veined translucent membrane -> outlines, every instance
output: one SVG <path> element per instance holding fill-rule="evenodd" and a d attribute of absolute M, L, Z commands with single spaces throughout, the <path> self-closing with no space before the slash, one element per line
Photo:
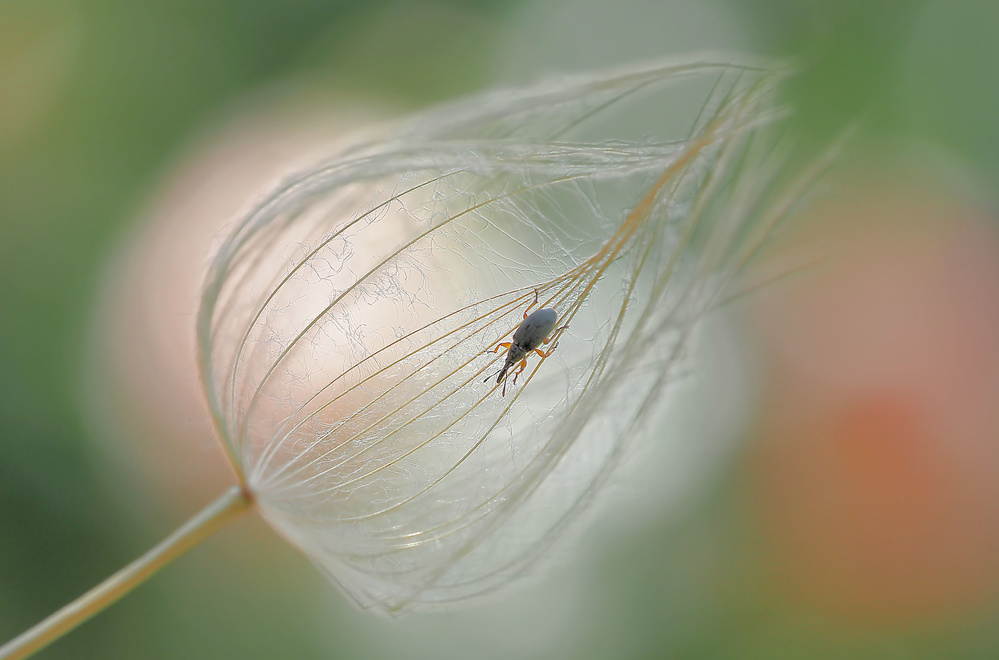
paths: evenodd
<path fill-rule="evenodd" d="M 785 206 L 774 202 L 770 148 L 757 134 L 778 116 L 768 105 L 777 76 L 754 66 L 695 62 L 646 66 L 555 81 L 469 100 L 416 118 L 385 137 L 292 179 L 251 213 L 221 247 L 207 280 L 198 326 L 203 374 L 213 412 L 231 458 L 268 522 L 303 551 L 361 605 L 394 612 L 413 605 L 434 605 L 491 591 L 525 569 L 598 492 L 631 443 L 642 439 L 695 323 L 715 301 L 720 287 L 755 251 Z M 540 307 L 558 311 L 557 349 L 548 357 L 530 356 L 528 367 L 503 395 L 494 378 L 505 356 L 492 350 L 514 332 L 537 295 Z"/>

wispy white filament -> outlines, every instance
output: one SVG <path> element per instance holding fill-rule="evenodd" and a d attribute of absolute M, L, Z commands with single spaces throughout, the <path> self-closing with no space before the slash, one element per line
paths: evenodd
<path fill-rule="evenodd" d="M 641 67 L 568 79 L 473 99 L 417 118 L 385 137 L 304 174 L 273 194 L 224 243 L 210 271 L 199 320 L 202 369 L 211 405 L 229 454 L 265 517 L 362 605 L 394 612 L 415 604 L 438 604 L 490 591 L 524 570 L 595 495 L 657 407 L 691 331 L 729 275 L 751 255 L 771 225 L 772 167 L 761 161 L 758 131 L 777 116 L 768 105 L 776 77 L 750 65 L 695 63 Z M 503 396 L 493 378 L 504 356 L 491 350 L 513 332 L 536 297 L 559 314 L 558 348 L 548 358 L 530 357 L 528 368 Z"/>

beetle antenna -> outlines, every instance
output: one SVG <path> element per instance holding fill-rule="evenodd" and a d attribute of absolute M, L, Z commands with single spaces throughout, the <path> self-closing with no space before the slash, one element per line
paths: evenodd
<path fill-rule="evenodd" d="M 496 383 L 499 384 L 503 377 L 506 371 L 506 368 L 501 368 L 500 370 L 486 377 L 482 382 L 486 382 L 493 378 L 493 374 L 497 376 Z"/>

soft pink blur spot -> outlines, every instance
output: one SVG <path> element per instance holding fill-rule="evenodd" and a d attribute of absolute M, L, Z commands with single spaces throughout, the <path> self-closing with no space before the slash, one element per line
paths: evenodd
<path fill-rule="evenodd" d="M 756 445 L 753 449 L 754 483 L 775 570 L 794 602 L 876 625 L 910 625 L 977 607 L 996 596 L 999 583 L 999 238 L 991 218 L 924 182 L 854 185 L 812 211 L 808 230 L 796 243 L 822 252 L 815 264 L 763 293 L 755 309 L 768 370 Z"/>
<path fill-rule="evenodd" d="M 93 375 L 96 381 L 88 387 L 92 396 L 97 440 L 102 443 L 110 461 L 136 481 L 139 490 L 149 491 L 185 513 L 204 504 L 236 480 L 216 436 L 201 387 L 195 347 L 195 319 L 207 265 L 217 242 L 235 222 L 284 178 L 319 161 L 333 157 L 358 138 L 357 129 L 382 113 L 354 103 L 347 110 L 342 101 L 307 97 L 296 99 L 285 98 L 221 125 L 188 150 L 153 196 L 148 208 L 108 270 L 97 316 Z"/>

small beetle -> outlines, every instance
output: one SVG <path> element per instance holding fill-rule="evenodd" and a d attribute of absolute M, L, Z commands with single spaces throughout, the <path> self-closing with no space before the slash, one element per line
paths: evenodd
<path fill-rule="evenodd" d="M 568 326 L 564 326 L 555 330 L 557 319 L 557 312 L 550 308 L 541 309 L 529 314 L 530 309 L 538 303 L 538 292 L 535 290 L 535 301 L 524 311 L 524 319 L 515 331 L 511 342 L 500 342 L 492 352 L 497 352 L 502 348 L 508 349 L 504 365 L 497 374 L 496 383 L 503 383 L 503 396 L 505 396 L 506 380 L 509 371 L 519 360 L 519 368 L 513 375 L 513 384 L 516 385 L 517 377 L 527 368 L 527 356 L 533 351 L 543 358 L 550 356 L 558 346 L 557 340 L 546 352 L 538 347 L 549 342 L 553 334 Z M 490 380 L 491 375 L 484 380 Z"/>

